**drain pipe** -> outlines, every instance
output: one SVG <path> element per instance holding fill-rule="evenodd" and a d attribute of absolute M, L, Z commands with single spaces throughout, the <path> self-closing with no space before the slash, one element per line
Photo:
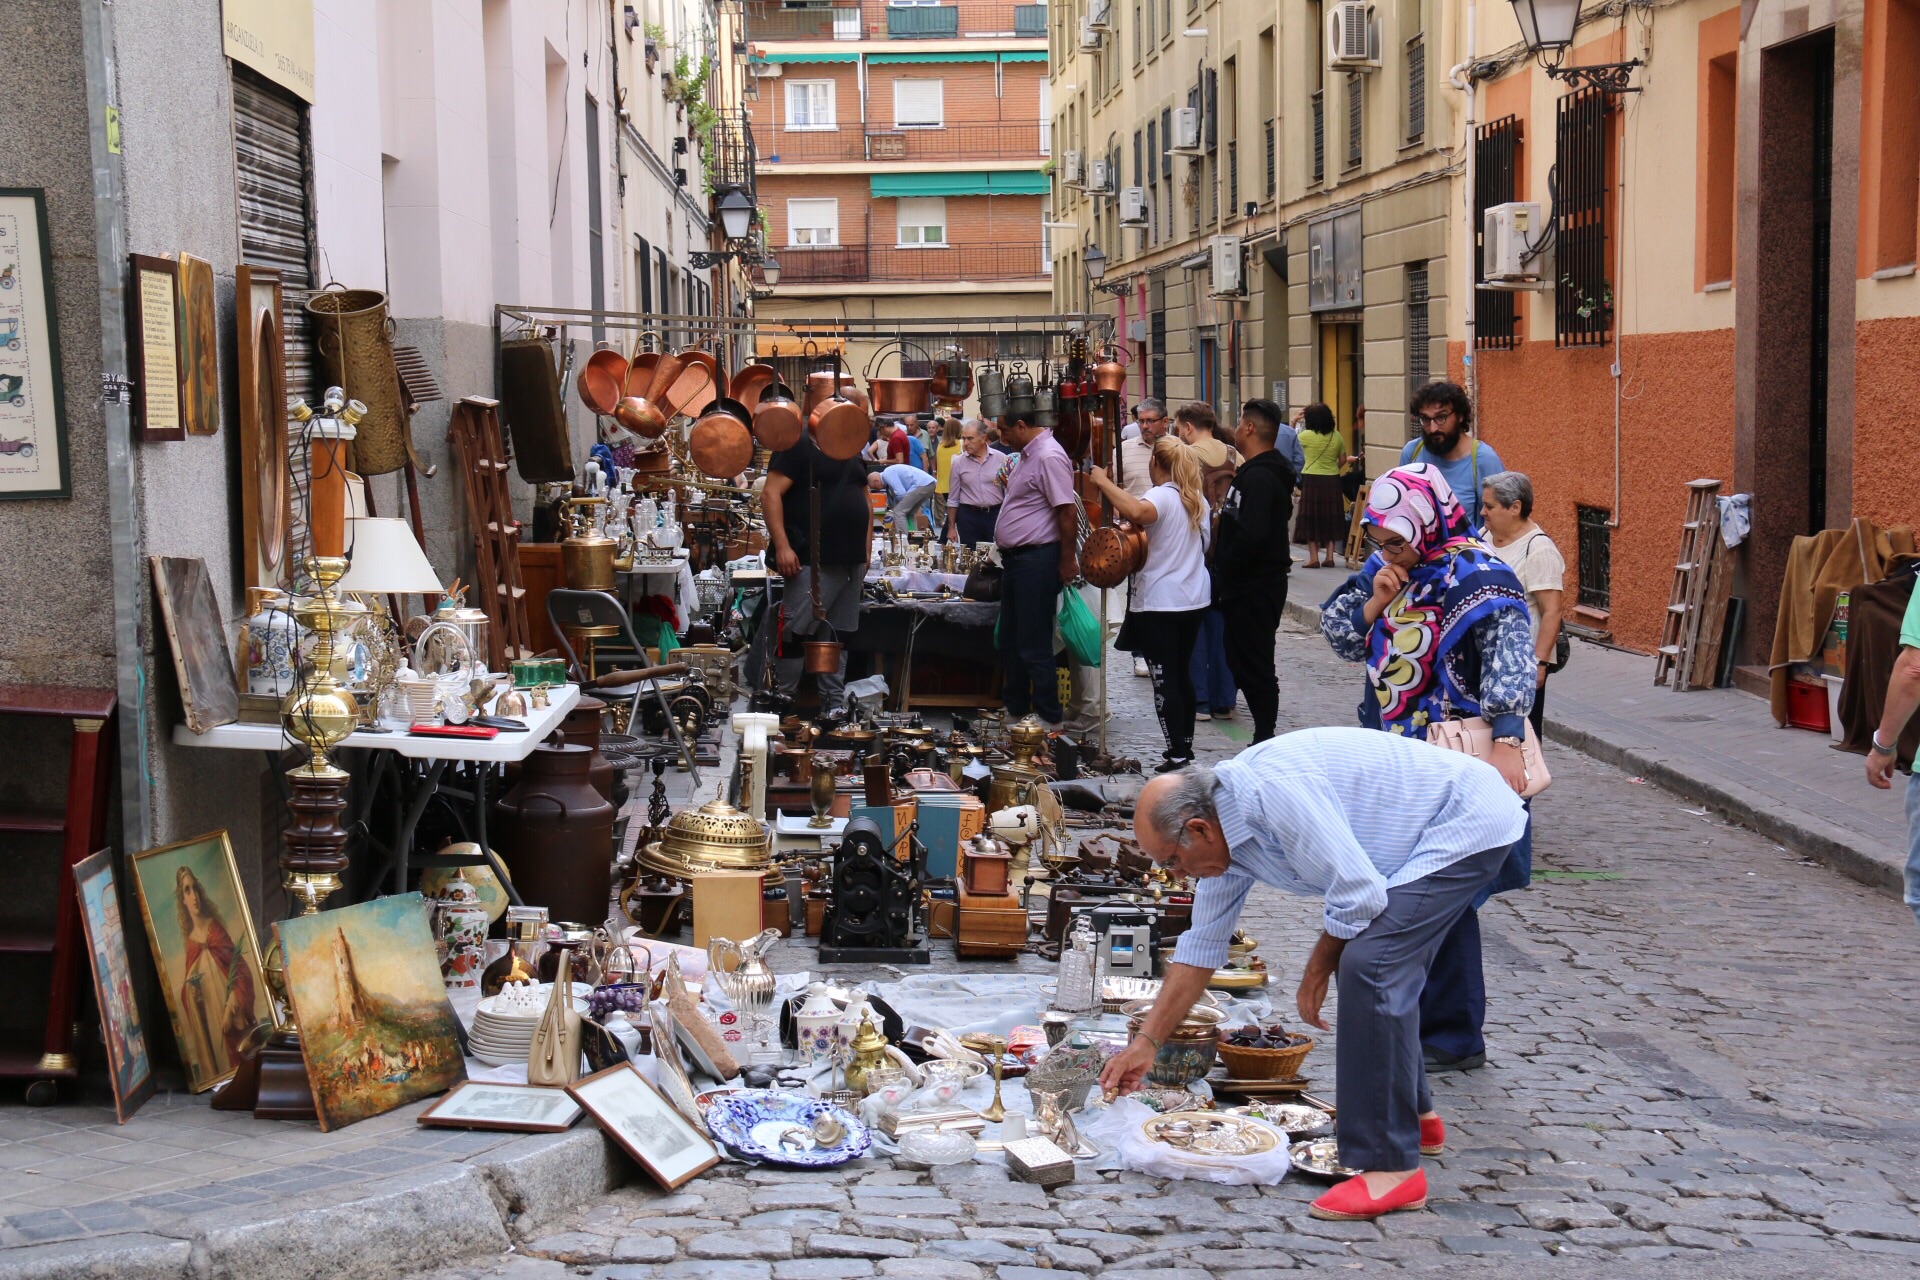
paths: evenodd
<path fill-rule="evenodd" d="M 81 15 L 94 195 L 104 424 L 113 593 L 122 850 L 125 855 L 151 845 L 151 800 L 147 763 L 142 631 L 145 575 L 142 565 L 136 460 L 132 446 L 130 397 L 122 394 L 128 374 L 122 265 L 127 257 L 110 0 L 86 0 Z"/>
<path fill-rule="evenodd" d="M 1464 182 L 1465 211 L 1462 261 L 1464 338 L 1463 359 L 1467 393 L 1475 411 L 1477 437 L 1483 425 L 1477 391 L 1476 328 L 1476 292 L 1474 286 L 1475 230 L 1473 223 L 1476 178 L 1475 127 L 1476 93 L 1471 71 L 1474 60 L 1475 4 L 1468 3 L 1464 21 L 1465 58 L 1449 70 L 1448 79 L 1450 86 L 1465 95 Z"/>

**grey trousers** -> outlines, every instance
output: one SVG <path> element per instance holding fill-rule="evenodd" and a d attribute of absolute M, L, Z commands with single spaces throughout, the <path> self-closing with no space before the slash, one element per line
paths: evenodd
<path fill-rule="evenodd" d="M 852 566 L 825 566 L 820 572 L 820 603 L 826 614 L 824 626 L 814 618 L 810 566 L 802 566 L 796 577 L 788 581 L 783 595 L 779 650 L 772 667 L 778 689 L 790 698 L 797 693 L 803 674 L 804 656 L 800 645 L 808 638 L 846 640 L 857 628 L 866 565 Z M 816 676 L 822 710 L 838 707 L 844 698 L 846 655 L 843 647 L 837 672 Z"/>
<path fill-rule="evenodd" d="M 887 512 L 888 521 L 896 531 L 903 533 L 912 531 L 915 514 L 932 502 L 936 495 L 935 485 L 928 484 L 912 490 L 895 500 Z"/>
<path fill-rule="evenodd" d="M 1418 1115 L 1432 1108 L 1419 1034 L 1421 997 L 1431 959 L 1450 929 L 1506 861 L 1507 846 L 1482 851 L 1415 881 L 1388 890 L 1386 908 L 1344 948 L 1338 965 L 1337 1126 L 1341 1164 L 1360 1170 L 1398 1172 L 1420 1167 Z"/>

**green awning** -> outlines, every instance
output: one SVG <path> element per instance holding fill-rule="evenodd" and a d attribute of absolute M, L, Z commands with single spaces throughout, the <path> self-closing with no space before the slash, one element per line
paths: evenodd
<path fill-rule="evenodd" d="M 870 195 L 875 198 L 939 196 L 1018 195 L 1046 195 L 1050 190 L 1050 179 L 1045 173 L 1036 171 L 962 171 L 877 174 L 870 177 Z"/>
<path fill-rule="evenodd" d="M 1007 52 L 999 55 L 1002 62 L 1047 62 L 1049 54 L 1042 50 Z"/>
<path fill-rule="evenodd" d="M 798 53 L 776 53 L 764 55 L 764 61 L 770 63 L 856 63 L 859 59 L 859 54 L 849 52 L 800 52 Z"/>
<path fill-rule="evenodd" d="M 992 52 L 957 51 L 947 52 L 894 54 L 869 54 L 867 60 L 870 65 L 984 62 L 993 63 L 999 55 Z"/>

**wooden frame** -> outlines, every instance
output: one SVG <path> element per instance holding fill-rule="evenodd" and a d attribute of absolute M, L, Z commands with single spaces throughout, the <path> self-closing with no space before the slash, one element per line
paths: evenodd
<path fill-rule="evenodd" d="M 170 646 L 186 722 L 196 735 L 238 720 L 240 707 L 238 679 L 223 620 L 204 562 L 197 558 L 149 557 L 156 597 Z"/>
<path fill-rule="evenodd" d="M 75 890 L 79 899 L 79 913 L 87 944 L 118 1123 L 124 1124 L 155 1091 L 151 1050 L 147 1042 L 133 988 L 111 850 L 106 848 L 74 865 Z"/>
<path fill-rule="evenodd" d="M 469 1080 L 456 1086 L 417 1117 L 418 1123 L 425 1126 L 512 1132 L 547 1133 L 564 1132 L 577 1121 L 582 1111 L 579 1103 L 564 1090 L 539 1086 L 475 1081 Z M 525 1098 L 531 1104 L 556 1102 L 561 1105 L 564 1119 L 546 1121 L 487 1118 L 460 1114 L 463 1107 L 470 1108 L 480 1101 L 479 1095 L 488 1093 Z"/>
<path fill-rule="evenodd" d="M 134 423 L 145 443 L 175 442 L 185 439 L 186 431 L 181 415 L 179 263 L 173 259 L 135 253 L 130 255 L 128 354 L 132 382 Z"/>
<path fill-rule="evenodd" d="M 588 1076 L 567 1087 L 567 1091 L 597 1122 L 603 1130 L 666 1190 L 673 1190 L 721 1162 L 721 1154 L 714 1144 L 629 1062 Z M 643 1151 L 636 1141 L 653 1143 L 651 1151 Z"/>
<path fill-rule="evenodd" d="M 181 419 L 187 435 L 210 436 L 218 433 L 221 416 L 218 306 L 213 267 L 209 261 L 184 252 L 180 255 L 180 337 Z"/>
<path fill-rule="evenodd" d="M 191 872 L 203 902 L 208 903 L 232 950 L 232 960 L 223 962 L 214 954 L 214 962 L 227 964 L 230 988 L 243 979 L 252 994 L 252 1008 L 256 1016 L 255 1039 L 261 1022 L 271 1020 L 271 1003 L 263 985 L 259 944 L 228 834 L 223 829 L 134 854 L 130 865 L 169 1016 L 180 1044 L 182 1061 L 188 1073 L 190 1091 L 199 1093 L 233 1077 L 240 1055 L 227 1045 L 226 1060 L 201 1061 L 194 1052 L 193 1026 L 180 1000 L 192 969 L 184 956 L 184 935 L 176 943 L 177 925 L 163 931 L 156 923 L 151 889 L 146 878 L 154 864 L 171 860 L 176 864 L 164 901 L 179 911 L 178 886 L 181 871 Z M 199 877 L 203 873 L 224 872 L 220 902 Z M 211 1044 L 216 1030 L 203 1025 L 200 1038 Z M 182 977 L 180 984 L 173 981 L 176 970 Z"/>
<path fill-rule="evenodd" d="M 68 438 L 50 236 L 43 188 L 0 188 L 0 447 L 12 446 L 0 454 L 0 499 L 28 499 L 71 496 Z"/>
<path fill-rule="evenodd" d="M 291 488 L 289 472 L 283 336 L 283 287 L 279 270 L 241 264 L 236 271 L 238 410 L 240 449 L 241 545 L 245 587 L 276 588 L 288 579 L 288 547 L 291 524 Z"/>

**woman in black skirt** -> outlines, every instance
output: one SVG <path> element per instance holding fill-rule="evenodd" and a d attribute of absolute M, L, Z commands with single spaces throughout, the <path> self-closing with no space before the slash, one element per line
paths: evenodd
<path fill-rule="evenodd" d="M 1298 434 L 1304 457 L 1301 481 L 1301 500 L 1295 528 L 1295 539 L 1307 543 L 1309 556 L 1306 567 L 1333 567 L 1335 550 L 1345 543 L 1348 525 L 1340 483 L 1340 470 L 1344 457 L 1344 443 L 1337 429 L 1333 413 L 1325 403 L 1307 405 Z"/>

